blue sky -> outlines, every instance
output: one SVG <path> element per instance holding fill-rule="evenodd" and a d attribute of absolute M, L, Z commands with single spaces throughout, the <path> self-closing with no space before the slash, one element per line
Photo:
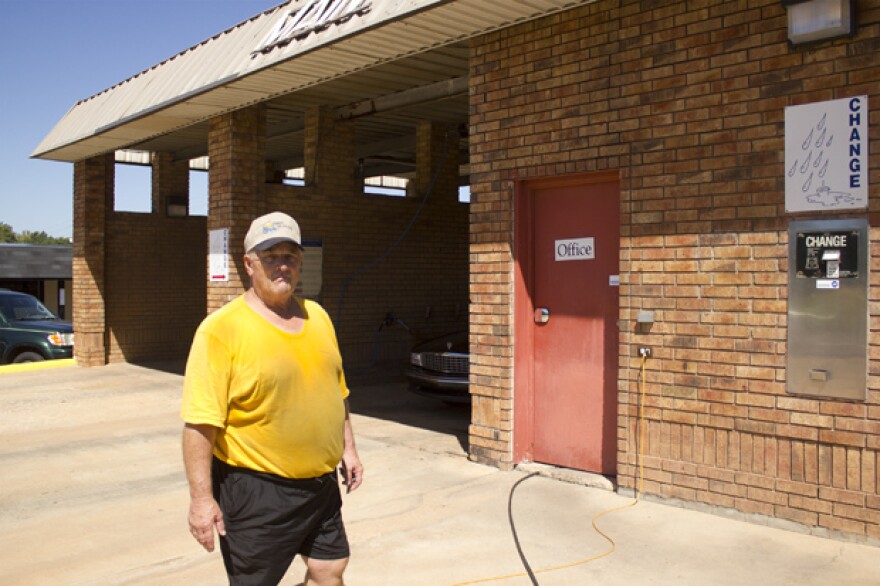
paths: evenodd
<path fill-rule="evenodd" d="M 73 164 L 31 159 L 30 155 L 39 143 L 74 104 L 142 71 L 262 11 L 282 3 L 276 0 L 0 0 L 0 188 L 0 222 L 11 225 L 16 232 L 43 231 L 52 236 L 72 236 Z M 127 167 L 117 173 L 118 206 L 135 210 L 149 200 L 149 171 Z M 199 202 L 193 201 L 194 212 L 198 213 Z M 200 189 L 199 179 L 195 179 L 194 190 Z"/>

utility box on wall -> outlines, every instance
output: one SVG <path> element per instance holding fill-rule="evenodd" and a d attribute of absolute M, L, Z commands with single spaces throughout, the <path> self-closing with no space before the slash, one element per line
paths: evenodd
<path fill-rule="evenodd" d="M 841 399 L 866 400 L 867 369 L 869 233 L 866 219 L 794 220 L 789 227 L 789 283 L 787 373 L 787 391 L 792 394 Z"/>

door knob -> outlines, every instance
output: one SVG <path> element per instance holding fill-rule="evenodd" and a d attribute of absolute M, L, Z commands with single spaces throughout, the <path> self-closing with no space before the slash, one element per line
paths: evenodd
<path fill-rule="evenodd" d="M 542 307 L 540 308 L 536 308 L 534 312 L 534 322 L 539 324 L 543 324 L 548 322 L 550 317 L 550 312 L 549 308 Z"/>

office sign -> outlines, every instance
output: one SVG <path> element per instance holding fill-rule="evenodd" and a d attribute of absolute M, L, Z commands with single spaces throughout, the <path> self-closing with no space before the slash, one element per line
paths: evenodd
<path fill-rule="evenodd" d="M 561 261 L 591 260 L 595 258 L 594 237 L 585 237 L 583 238 L 567 239 L 555 241 L 555 261 Z"/>

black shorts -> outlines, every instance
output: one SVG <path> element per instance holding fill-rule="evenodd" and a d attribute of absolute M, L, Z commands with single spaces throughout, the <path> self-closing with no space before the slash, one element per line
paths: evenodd
<path fill-rule="evenodd" d="M 333 560 L 349 557 L 349 546 L 341 515 L 341 497 L 335 472 L 312 479 L 290 479 L 228 465 L 214 458 L 212 476 L 214 495 L 223 513 L 226 536 L 220 538 L 220 547 L 231 585 L 278 584 L 297 554 L 316 559 Z"/>

